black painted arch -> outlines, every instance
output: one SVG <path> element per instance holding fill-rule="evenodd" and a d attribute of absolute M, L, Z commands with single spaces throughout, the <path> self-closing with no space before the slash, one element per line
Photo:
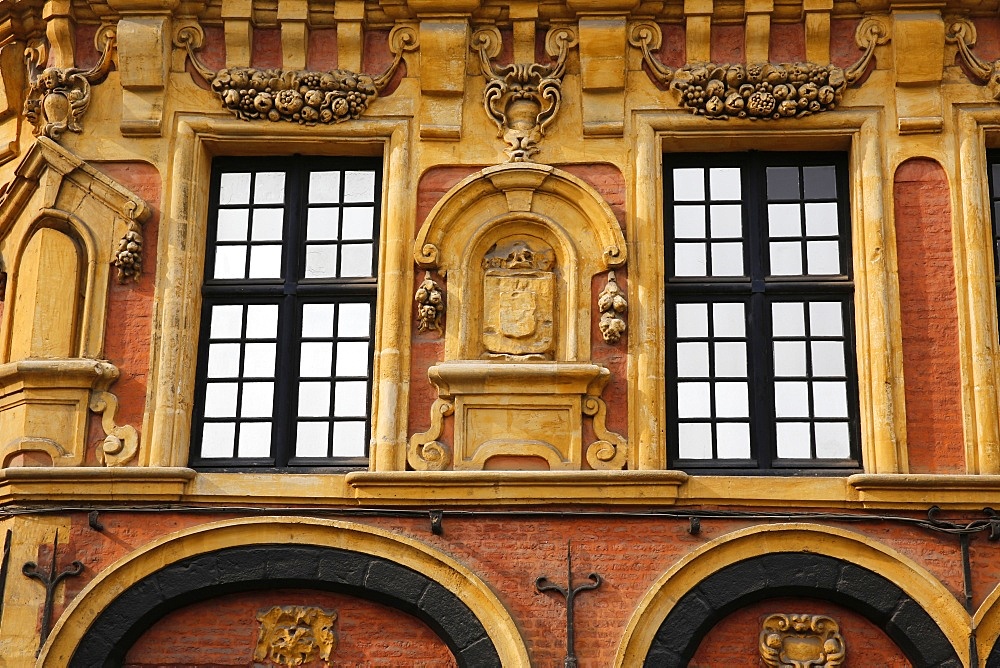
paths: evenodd
<path fill-rule="evenodd" d="M 949 640 L 925 610 L 892 581 L 872 571 L 843 560 L 823 555 L 790 552 L 766 554 L 732 564 L 710 575 L 683 596 L 671 610 L 658 629 L 643 664 L 649 668 L 669 668 L 686 666 L 704 637 L 714 625 L 730 613 L 757 601 L 786 596 L 828 600 L 862 614 L 883 630 L 902 650 L 915 668 L 961 668 L 962 664 Z"/>
<path fill-rule="evenodd" d="M 145 630 L 168 613 L 190 604 L 230 593 L 277 588 L 305 588 L 344 593 L 391 606 L 419 618 L 434 630 L 451 649 L 459 665 L 478 668 L 501 665 L 498 652 L 482 623 L 470 608 L 449 590 L 423 574 L 384 558 L 336 548 L 279 544 L 231 547 L 190 557 L 164 567 L 130 586 L 99 614 L 78 646 L 69 664 L 71 668 L 112 668 L 122 665 L 127 651 Z"/>

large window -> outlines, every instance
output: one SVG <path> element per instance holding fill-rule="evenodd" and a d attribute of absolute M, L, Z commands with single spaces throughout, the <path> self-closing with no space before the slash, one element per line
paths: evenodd
<path fill-rule="evenodd" d="M 857 387 L 853 324 L 853 291 L 846 158 L 838 154 L 746 154 L 668 155 L 664 157 L 667 321 L 667 381 L 669 453 L 672 467 L 691 471 L 776 472 L 855 470 L 860 466 Z"/>
<path fill-rule="evenodd" d="M 272 468 L 364 465 L 369 439 L 376 281 L 382 169 L 379 159 L 286 158 L 224 158 L 213 163 L 191 465 L 199 467 Z"/>

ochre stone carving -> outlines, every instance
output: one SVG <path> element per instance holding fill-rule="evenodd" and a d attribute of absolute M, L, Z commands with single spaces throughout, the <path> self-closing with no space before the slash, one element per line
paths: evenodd
<path fill-rule="evenodd" d="M 414 434 L 410 437 L 407 458 L 408 463 L 414 470 L 425 471 L 435 471 L 444 470 L 452 464 L 452 451 L 448 445 L 437 440 L 441 437 L 444 430 L 444 418 L 454 414 L 454 403 L 446 398 L 437 398 L 430 409 L 431 425 L 428 431 Z"/>
<path fill-rule="evenodd" d="M 37 44 L 25 52 L 30 84 L 29 92 L 24 104 L 24 115 L 34 127 L 34 135 L 58 140 L 66 129 L 79 134 L 82 130 L 80 120 L 87 110 L 91 100 L 91 85 L 100 81 L 109 73 L 112 62 L 112 54 L 117 40 L 114 28 L 106 28 L 98 32 L 97 42 L 102 52 L 98 63 L 92 69 L 50 67 L 42 69 L 47 60 L 47 49 Z"/>
<path fill-rule="evenodd" d="M 118 408 L 118 398 L 112 393 L 105 391 L 92 391 L 90 399 L 89 408 L 96 413 L 102 414 L 102 428 L 107 435 L 97 453 L 98 461 L 107 466 L 112 467 L 124 465 L 136 456 L 138 449 L 138 432 L 132 425 L 116 425 L 115 418 Z"/>
<path fill-rule="evenodd" d="M 991 96 L 995 99 L 1000 99 L 1000 59 L 989 63 L 983 62 L 971 49 L 976 43 L 978 37 L 974 25 L 969 19 L 954 19 L 949 23 L 946 38 L 949 43 L 957 43 L 958 52 L 965 69 L 972 80 L 981 85 L 988 85 Z"/>
<path fill-rule="evenodd" d="M 618 343 L 627 326 L 623 316 L 627 310 L 627 301 L 623 292 L 617 284 L 614 272 L 610 271 L 608 275 L 608 283 L 599 295 L 598 300 L 598 308 L 601 312 L 599 325 L 604 341 L 611 344 Z"/>
<path fill-rule="evenodd" d="M 555 275 L 552 270 L 554 262 L 554 251 L 537 240 L 530 242 L 524 239 L 503 242 L 493 247 L 484 259 L 483 343 L 489 354 L 544 357 L 552 351 L 555 310 Z"/>
<path fill-rule="evenodd" d="M 733 64 L 701 63 L 687 64 L 679 68 L 668 67 L 652 56 L 652 51 L 659 48 L 663 38 L 659 26 L 651 22 L 638 23 L 632 26 L 629 37 L 630 44 L 640 49 L 653 79 L 662 86 L 670 88 L 679 94 L 680 104 L 694 113 L 713 120 L 740 118 L 767 120 L 804 116 L 834 109 L 840 103 L 844 90 L 861 79 L 867 70 L 876 46 L 887 41 L 885 26 L 869 18 L 859 26 L 856 39 L 865 52 L 855 64 L 846 70 L 831 64 L 825 65 L 804 62 L 775 64 L 771 63 Z"/>
<path fill-rule="evenodd" d="M 414 298 L 417 303 L 417 314 L 418 332 L 433 331 L 441 332 L 441 320 L 445 309 L 444 294 L 440 287 L 431 277 L 428 270 L 423 280 L 417 290 Z"/>
<path fill-rule="evenodd" d="M 375 76 L 338 69 L 325 72 L 301 70 L 291 71 L 245 67 L 233 67 L 214 72 L 202 64 L 194 54 L 204 39 L 197 26 L 187 25 L 178 33 L 176 43 L 185 47 L 194 66 L 219 96 L 224 107 L 243 120 L 289 121 L 307 125 L 337 123 L 359 118 L 371 103 L 386 87 L 400 66 L 404 52 L 414 50 L 417 45 L 416 31 L 406 26 L 398 26 L 389 34 L 389 47 L 394 56 L 393 61 L 383 74 Z"/>
<path fill-rule="evenodd" d="M 546 39 L 546 51 L 557 59 L 554 65 L 516 63 L 504 66 L 495 66 L 491 60 L 499 54 L 501 45 L 499 32 L 495 27 L 477 31 L 472 37 L 472 48 L 479 53 L 483 74 L 489 80 L 484 91 L 484 108 L 499 129 L 498 135 L 508 144 L 506 151 L 510 162 L 528 161 L 539 151 L 538 144 L 561 106 L 561 87 L 568 50 L 577 43 L 576 36 L 569 28 L 557 28 L 550 31 Z"/>
<path fill-rule="evenodd" d="M 260 626 L 257 646 L 253 660 L 281 666 L 297 666 L 319 660 L 328 662 L 337 642 L 332 627 L 337 617 L 337 613 L 316 607 L 287 606 L 283 607 L 277 606 L 265 611 L 259 612 L 257 616 Z"/>
<path fill-rule="evenodd" d="M 118 270 L 117 278 L 120 283 L 125 283 L 131 280 L 137 282 L 141 274 L 142 262 L 142 252 L 143 240 L 140 223 L 136 218 L 136 206 L 130 202 L 126 206 L 126 213 L 128 221 L 128 229 L 120 240 L 113 264 Z"/>
<path fill-rule="evenodd" d="M 846 647 L 837 622 L 830 617 L 818 615 L 775 613 L 764 619 L 759 638 L 759 648 L 762 659 L 766 665 L 781 668 L 834 668 L 843 664 L 846 654 Z"/>

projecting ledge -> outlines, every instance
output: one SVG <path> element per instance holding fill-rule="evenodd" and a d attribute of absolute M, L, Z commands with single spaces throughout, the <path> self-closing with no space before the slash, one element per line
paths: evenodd
<path fill-rule="evenodd" d="M 864 507 L 876 508 L 889 507 L 909 507 L 926 509 L 934 505 L 944 508 L 963 509 L 979 509 L 1000 504 L 1000 476 L 996 475 L 885 474 L 858 474 L 848 477 L 847 482 L 856 491 L 858 499 Z"/>
<path fill-rule="evenodd" d="M 677 471 L 438 471 L 411 472 L 355 472 L 347 475 L 347 485 L 354 490 L 356 499 L 363 502 L 386 501 L 395 504 L 425 505 L 429 502 L 458 504 L 481 501 L 495 501 L 502 504 L 521 505 L 558 502 L 622 505 L 626 504 L 673 503 L 678 495 L 678 490 L 688 479 L 687 474 Z"/>
<path fill-rule="evenodd" d="M 188 484 L 196 475 L 195 470 L 179 467 L 122 467 L 118 468 L 90 467 L 57 468 L 49 467 L 19 467 L 0 470 L 0 505 L 15 503 L 66 502 L 81 503 L 104 502 L 126 499 L 137 502 L 161 502 L 181 500 Z"/>

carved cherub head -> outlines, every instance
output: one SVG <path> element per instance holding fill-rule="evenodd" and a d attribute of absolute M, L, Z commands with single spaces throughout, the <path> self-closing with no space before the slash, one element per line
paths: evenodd
<path fill-rule="evenodd" d="M 53 91 L 61 85 L 63 81 L 62 73 L 56 68 L 48 68 L 40 74 L 38 81 L 39 86 L 45 91 L 48 92 Z"/>

